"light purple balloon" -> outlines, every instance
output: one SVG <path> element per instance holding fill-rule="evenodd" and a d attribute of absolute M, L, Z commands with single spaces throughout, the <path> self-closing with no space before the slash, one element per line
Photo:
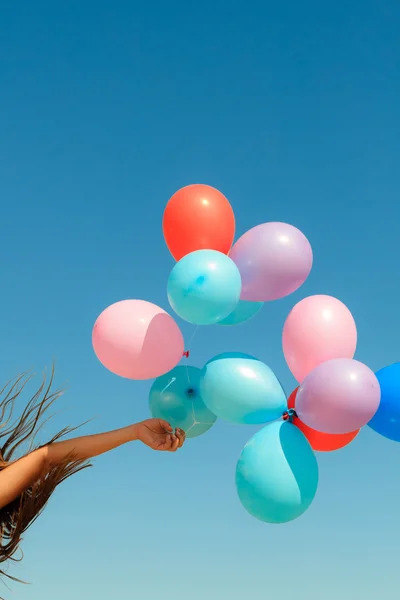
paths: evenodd
<path fill-rule="evenodd" d="M 229 255 L 236 264 L 240 272 L 242 280 L 242 287 L 241 300 L 259 302 L 270 301 L 285 297 L 298 289 L 304 282 L 311 271 L 313 260 L 312 248 L 308 240 L 301 231 L 289 224 L 277 222 L 272 222 L 259 225 L 251 229 L 241 236 L 234 245 Z"/>
<path fill-rule="evenodd" d="M 379 382 L 372 370 L 362 363 L 351 359 L 333 359 L 320 364 L 306 377 L 299 388 L 296 398 L 296 412 L 299 418 L 308 426 L 318 431 L 331 434 L 343 434 L 358 430 L 370 421 L 379 407 L 381 392 Z"/>

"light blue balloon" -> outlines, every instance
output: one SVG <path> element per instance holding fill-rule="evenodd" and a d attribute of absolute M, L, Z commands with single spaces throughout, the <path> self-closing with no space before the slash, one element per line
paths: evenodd
<path fill-rule="evenodd" d="M 235 325 L 241 324 L 248 321 L 254 317 L 260 311 L 264 304 L 264 302 L 253 302 L 242 300 L 240 300 L 236 307 L 230 315 L 218 323 L 218 325 L 230 326 Z"/>
<path fill-rule="evenodd" d="M 154 381 L 149 394 L 149 406 L 152 417 L 168 421 L 173 428 L 179 428 L 186 432 L 186 438 L 192 438 L 206 433 L 213 425 L 217 419 L 215 415 L 210 412 L 203 402 L 199 390 L 200 369 L 189 366 L 179 366 L 159 377 Z"/>
<path fill-rule="evenodd" d="M 239 301 L 241 290 L 241 279 L 239 271 L 234 262 L 226 255 L 217 251 L 209 250 L 199 250 L 186 255 L 175 265 L 170 274 L 168 282 L 167 291 L 169 302 L 173 310 L 183 319 L 195 325 L 205 325 L 214 324 L 228 316 L 234 309 Z"/>
<path fill-rule="evenodd" d="M 204 402 L 211 412 L 221 419 L 238 424 L 262 424 L 276 419 L 282 416 L 287 409 L 287 402 L 283 388 L 270 368 L 259 360 L 249 355 L 238 353 L 223 353 L 210 360 L 203 368 L 200 383 L 200 392 Z"/>
<path fill-rule="evenodd" d="M 291 521 L 302 515 L 310 506 L 315 496 L 318 485 L 318 465 L 314 452 L 302 432 L 294 425 L 286 421 L 280 421 L 268 425 L 252 437 L 244 448 L 237 464 L 236 473 L 236 485 L 239 498 L 243 506 L 253 517 L 268 523 L 283 523 Z"/>

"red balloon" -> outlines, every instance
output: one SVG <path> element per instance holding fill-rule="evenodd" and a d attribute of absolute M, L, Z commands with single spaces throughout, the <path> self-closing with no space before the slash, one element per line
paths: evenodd
<path fill-rule="evenodd" d="M 205 249 L 216 250 L 228 255 L 232 246 L 235 233 L 235 218 L 233 210 L 229 202 L 221 192 L 210 186 L 199 184 L 184 187 L 175 193 L 168 202 L 163 215 L 163 233 L 168 248 L 177 262 L 186 255 L 194 251 Z"/>
<path fill-rule="evenodd" d="M 293 419 L 293 424 L 299 428 L 308 440 L 311 446 L 315 451 L 324 452 L 334 451 L 342 448 L 351 443 L 358 434 L 359 430 L 344 434 L 330 434 L 317 431 L 309 427 L 305 424 L 296 416 Z M 288 398 L 288 409 L 295 409 L 295 405 L 297 393 L 299 388 L 297 387 Z"/>

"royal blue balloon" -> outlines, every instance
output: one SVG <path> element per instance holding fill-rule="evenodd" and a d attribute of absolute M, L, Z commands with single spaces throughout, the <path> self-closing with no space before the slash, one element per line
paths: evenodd
<path fill-rule="evenodd" d="M 200 390 L 203 401 L 212 413 L 220 418 L 233 423 L 242 424 L 262 424 L 280 418 L 287 408 L 286 396 L 277 378 L 269 367 L 254 357 L 239 353 L 223 353 L 210 360 L 203 368 L 200 383 Z"/>
<path fill-rule="evenodd" d="M 381 397 L 378 409 L 368 426 L 380 435 L 393 441 L 400 442 L 400 363 L 395 363 L 380 370 L 376 374 L 381 390 Z"/>
<path fill-rule="evenodd" d="M 235 308 L 239 301 L 241 290 L 241 279 L 239 271 L 234 262 L 225 254 L 212 250 L 199 250 L 186 255 L 175 265 L 170 274 L 167 287 L 168 299 L 173 310 L 183 319 L 193 324 L 200 325 L 215 324 L 228 316 Z"/>
<path fill-rule="evenodd" d="M 283 523 L 291 521 L 302 515 L 310 506 L 316 493 L 318 485 L 318 465 L 314 452 L 302 432 L 292 424 L 286 421 L 280 421 L 268 425 L 254 435 L 244 447 L 236 468 L 236 485 L 239 498 L 243 506 L 253 517 L 268 523 Z"/>
<path fill-rule="evenodd" d="M 263 302 L 252 302 L 240 300 L 231 314 L 217 324 L 227 326 L 237 325 L 248 321 L 254 317 L 261 309 L 264 304 Z"/>
<path fill-rule="evenodd" d="M 149 406 L 152 417 L 164 420 L 170 423 L 173 428 L 179 428 L 185 431 L 187 438 L 192 438 L 203 434 L 211 428 L 216 420 L 216 416 L 210 412 L 203 402 L 199 390 L 200 369 L 189 366 L 178 366 L 166 374 L 157 378 L 150 389 L 149 398 Z"/>

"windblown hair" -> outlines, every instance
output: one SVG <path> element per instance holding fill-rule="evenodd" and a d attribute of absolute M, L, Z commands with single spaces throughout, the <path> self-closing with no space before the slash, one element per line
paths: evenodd
<path fill-rule="evenodd" d="M 27 404 L 21 415 L 15 420 L 13 416 L 15 402 L 22 392 L 31 377 L 26 373 L 7 383 L 0 392 L 0 470 L 7 468 L 11 463 L 20 457 L 21 446 L 28 443 L 28 453 L 44 445 L 37 446 L 36 438 L 38 434 L 49 420 L 51 415 L 43 420 L 43 417 L 56 400 L 61 396 L 64 390 L 52 391 L 54 372 L 54 367 L 48 380 L 44 377 L 39 388 Z M 67 478 L 91 465 L 86 461 L 77 461 L 71 455 L 64 462 L 53 467 L 17 498 L 8 505 L 0 510 L 0 563 L 15 562 L 22 560 L 23 553 L 18 559 L 15 555 L 19 548 L 23 534 L 41 513 L 57 486 Z M 45 445 L 52 444 L 79 427 L 66 427 L 51 438 Z M 23 583 L 0 568 L 0 576 Z"/>

